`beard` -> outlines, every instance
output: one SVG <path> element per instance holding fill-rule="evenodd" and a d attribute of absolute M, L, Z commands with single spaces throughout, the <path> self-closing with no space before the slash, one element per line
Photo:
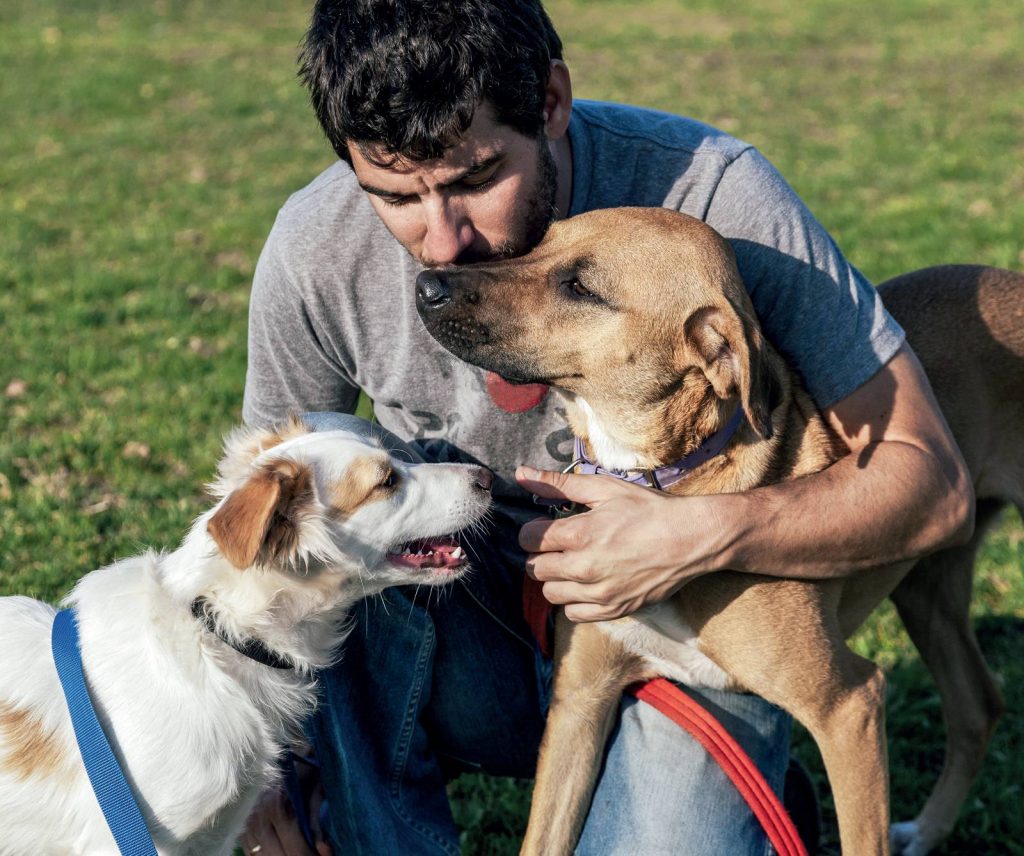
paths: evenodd
<path fill-rule="evenodd" d="M 457 265 L 511 258 L 526 254 L 540 243 L 556 216 L 556 199 L 558 184 L 557 164 L 542 133 L 537 139 L 537 176 L 533 185 L 518 205 L 513 220 L 512 235 L 509 239 L 486 250 L 468 248 L 454 261 Z"/>

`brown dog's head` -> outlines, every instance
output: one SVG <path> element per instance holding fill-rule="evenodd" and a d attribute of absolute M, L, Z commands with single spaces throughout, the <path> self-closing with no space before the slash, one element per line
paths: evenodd
<path fill-rule="evenodd" d="M 544 382 L 561 389 L 597 414 L 602 430 L 624 445 L 643 448 L 642 459 L 686 452 L 714 430 L 727 400 L 739 398 L 752 427 L 764 439 L 771 435 L 772 372 L 768 369 L 766 346 L 729 244 L 709 226 L 691 217 L 663 209 L 625 208 L 595 211 L 553 224 L 543 242 L 523 258 L 423 272 L 417 279 L 417 308 L 429 332 L 454 355 L 517 382 Z"/>

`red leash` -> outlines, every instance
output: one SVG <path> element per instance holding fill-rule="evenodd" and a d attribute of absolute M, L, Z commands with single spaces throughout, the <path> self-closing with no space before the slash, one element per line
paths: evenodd
<path fill-rule="evenodd" d="M 640 700 L 646 702 L 680 726 L 698 741 L 718 764 L 733 783 L 749 806 L 765 831 L 778 856 L 807 856 L 807 851 L 789 815 L 750 757 L 717 720 L 700 704 L 666 679 L 657 678 L 644 684 L 632 687 L 627 691 Z"/>
<path fill-rule="evenodd" d="M 719 765 L 738 790 L 765 831 L 778 856 L 809 856 L 788 813 L 749 756 L 714 717 L 696 701 L 666 679 L 658 678 L 630 688 L 628 692 L 668 717 L 696 739 Z M 523 595 L 524 615 L 544 654 L 550 657 L 552 653 L 550 626 L 551 605 L 543 598 L 541 585 L 527 576 L 524 580 Z"/>

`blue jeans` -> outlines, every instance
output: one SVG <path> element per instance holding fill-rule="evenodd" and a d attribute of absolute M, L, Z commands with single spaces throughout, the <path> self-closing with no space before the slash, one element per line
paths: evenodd
<path fill-rule="evenodd" d="M 322 701 L 309 727 L 327 797 L 326 836 L 337 854 L 459 854 L 459 838 L 446 797 L 445 782 L 461 771 L 480 770 L 497 775 L 532 777 L 550 691 L 551 663 L 542 656 L 523 617 L 521 592 L 525 557 L 517 542 L 517 529 L 498 506 L 488 533 L 463 540 L 475 570 L 446 589 L 394 588 L 358 604 L 339 663 L 322 674 Z M 627 696 L 611 739 L 577 853 L 589 856 L 644 853 L 683 856 L 738 856 L 771 853 L 765 834 L 731 782 L 693 738 L 648 705 Z M 776 793 L 781 795 L 789 756 L 790 717 L 755 695 L 688 689 L 721 721 L 757 764 Z M 320 430 L 345 426 L 352 417 L 314 413 L 306 418 Z M 389 448 L 410 448 L 381 430 Z"/>

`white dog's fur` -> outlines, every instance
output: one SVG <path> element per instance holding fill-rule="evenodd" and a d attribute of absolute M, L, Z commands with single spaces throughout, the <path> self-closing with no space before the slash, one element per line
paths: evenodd
<path fill-rule="evenodd" d="M 489 507 L 489 473 L 478 466 L 413 464 L 388 455 L 375 439 L 348 431 L 311 432 L 295 422 L 282 432 L 238 431 L 229 439 L 214 492 L 221 501 L 197 520 L 177 551 L 129 558 L 84 576 L 67 599 L 78 612 L 84 666 L 94 703 L 138 800 L 160 854 L 228 854 L 256 798 L 276 778 L 276 760 L 315 702 L 313 670 L 329 663 L 345 632 L 345 615 L 356 600 L 395 584 L 436 584 L 455 578 L 465 567 L 464 553 L 439 537 L 477 524 Z M 54 608 L 26 597 L 0 598 L 0 854 L 112 854 L 118 851 L 85 775 L 49 648 Z M 255 639 L 296 664 L 294 669 L 278 670 L 246 658 L 209 631 L 190 611 L 197 597 L 204 597 L 220 631 L 237 640 Z M 414 542 L 433 538 L 437 552 L 421 555 Z"/>

